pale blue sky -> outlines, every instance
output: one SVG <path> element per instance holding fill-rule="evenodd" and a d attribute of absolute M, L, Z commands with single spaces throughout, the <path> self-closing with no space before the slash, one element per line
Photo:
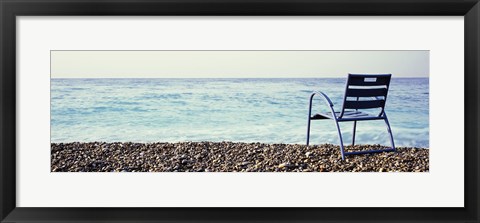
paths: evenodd
<path fill-rule="evenodd" d="M 51 51 L 51 78 L 58 78 L 274 78 L 331 77 L 344 77 L 349 73 L 391 73 L 395 77 L 429 77 L 429 51 Z"/>

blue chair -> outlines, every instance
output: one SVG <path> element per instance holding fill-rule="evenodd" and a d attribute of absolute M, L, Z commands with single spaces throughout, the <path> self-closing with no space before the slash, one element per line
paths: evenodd
<path fill-rule="evenodd" d="M 349 74 L 346 84 L 346 88 L 343 102 L 343 106 L 340 112 L 335 112 L 333 103 L 325 93 L 321 92 L 313 92 L 310 97 L 307 133 L 307 146 L 309 145 L 310 131 L 310 125 L 312 120 L 332 119 L 335 123 L 337 129 L 340 142 L 340 147 L 342 160 L 344 160 L 346 155 L 364 154 L 396 151 L 393 136 L 387 116 L 384 109 L 386 103 L 387 95 L 391 78 L 391 74 Z M 388 149 L 345 152 L 343 143 L 342 134 L 340 129 L 339 122 L 346 122 L 353 121 L 353 127 L 352 146 L 355 145 L 355 139 L 356 125 L 357 121 L 368 121 L 370 120 L 384 120 L 389 134 L 392 148 L 386 148 Z M 319 113 L 312 116 L 312 101 L 315 95 L 321 96 L 325 100 L 329 107 L 331 112 L 323 113 Z M 378 114 L 370 114 L 363 111 L 368 109 L 375 109 L 379 110 Z"/>

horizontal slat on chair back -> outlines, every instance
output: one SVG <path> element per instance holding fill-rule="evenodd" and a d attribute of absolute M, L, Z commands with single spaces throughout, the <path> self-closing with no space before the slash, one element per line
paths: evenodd
<path fill-rule="evenodd" d="M 385 104 L 385 100 L 370 100 L 368 101 L 345 101 L 344 105 L 344 109 L 364 109 L 379 108 L 384 106 Z"/>
<path fill-rule="evenodd" d="M 347 85 L 352 86 L 374 86 L 389 85 L 391 76 L 390 74 L 383 74 L 371 75 L 353 74 L 349 74 L 348 81 Z"/>
<path fill-rule="evenodd" d="M 349 88 L 351 89 L 347 89 L 346 96 L 349 97 L 378 97 L 385 96 L 387 93 L 387 89 L 385 88 L 381 88 L 363 89 L 355 89 Z"/>

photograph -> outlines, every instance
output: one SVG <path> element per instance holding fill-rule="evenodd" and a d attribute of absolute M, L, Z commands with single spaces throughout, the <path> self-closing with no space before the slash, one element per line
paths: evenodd
<path fill-rule="evenodd" d="M 51 50 L 50 55 L 50 172 L 429 172 L 429 98 L 430 54 L 427 50 L 186 50 Z"/>

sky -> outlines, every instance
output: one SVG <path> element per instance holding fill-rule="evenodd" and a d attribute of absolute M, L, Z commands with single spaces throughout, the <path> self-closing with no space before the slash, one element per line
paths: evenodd
<path fill-rule="evenodd" d="M 367 74 L 380 73 L 390 73 L 394 77 L 429 77 L 429 51 L 51 51 L 51 78 L 307 78 L 344 77 L 349 73 Z"/>

